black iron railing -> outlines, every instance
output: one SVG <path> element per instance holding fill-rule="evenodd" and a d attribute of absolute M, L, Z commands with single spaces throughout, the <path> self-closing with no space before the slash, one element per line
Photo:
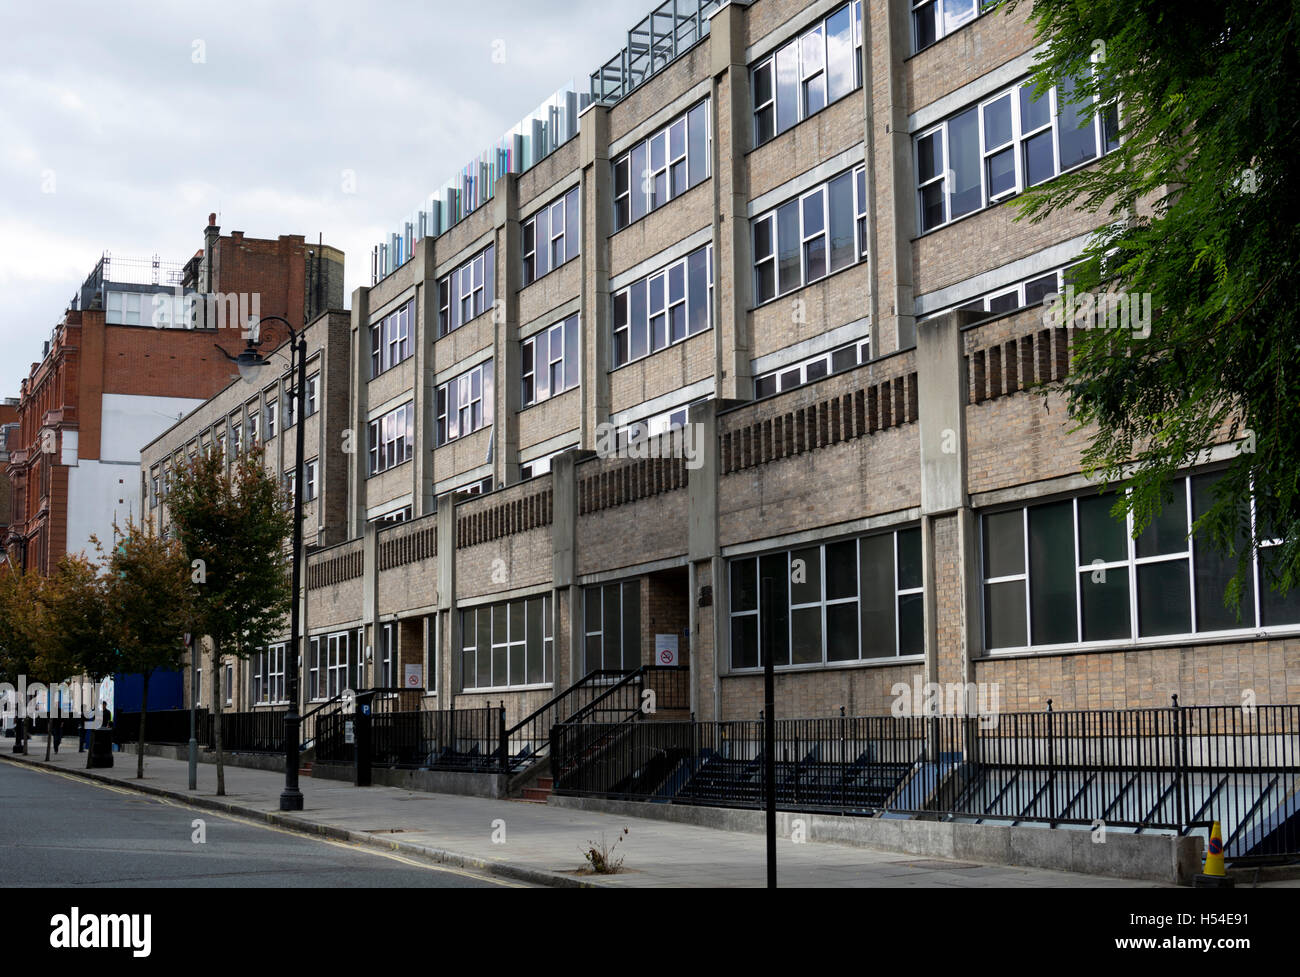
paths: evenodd
<path fill-rule="evenodd" d="M 223 712 L 220 716 L 222 727 L 222 747 L 225 752 L 281 753 L 285 749 L 284 726 L 285 709 L 242 712 Z M 150 711 L 145 727 L 146 741 L 155 744 L 187 744 L 190 737 L 190 709 Z M 113 737 L 117 743 L 138 742 L 140 712 L 123 712 L 115 715 Z M 196 711 L 196 739 L 203 749 L 215 749 L 214 718 L 207 708 Z"/>
<path fill-rule="evenodd" d="M 981 822 L 1066 824 L 1143 831 L 1187 832 L 1221 822 L 1227 854 L 1236 857 L 1300 854 L 1300 706 L 1176 707 L 1164 709 L 1025 713 L 990 716 L 850 717 L 776 721 L 776 785 L 778 805 L 784 809 L 871 815 L 885 812 Z M 557 793 L 749 808 L 761 807 L 763 795 L 763 727 L 761 722 L 623 721 L 558 723 L 551 737 L 551 764 Z"/>
<path fill-rule="evenodd" d="M 394 708 L 403 704 L 399 695 L 375 699 L 371 706 L 371 766 L 414 769 L 498 771 L 502 768 L 501 746 L 504 729 L 504 708 L 490 706 L 466 709 L 428 710 Z M 355 742 L 348 742 L 347 724 L 356 720 L 355 712 L 334 711 L 322 715 L 318 720 L 315 757 L 317 762 L 351 764 L 355 758 Z M 358 707 L 364 706 L 369 697 L 363 692 L 357 698 Z"/>
<path fill-rule="evenodd" d="M 145 730 L 147 742 L 157 744 L 187 744 L 190 737 L 190 709 L 173 709 L 169 710 L 149 710 Z M 138 742 L 141 712 L 119 712 L 114 715 L 113 740 L 118 744 Z M 197 735 L 201 742 L 205 742 L 209 726 L 207 709 L 197 709 L 196 714 Z"/>

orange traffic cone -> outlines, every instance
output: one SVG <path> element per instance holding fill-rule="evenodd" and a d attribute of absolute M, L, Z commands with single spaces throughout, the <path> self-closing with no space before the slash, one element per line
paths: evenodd
<path fill-rule="evenodd" d="M 1234 880 L 1226 875 L 1223 850 L 1223 843 L 1220 822 L 1213 821 L 1203 871 L 1194 881 L 1194 887 L 1234 887 Z"/>

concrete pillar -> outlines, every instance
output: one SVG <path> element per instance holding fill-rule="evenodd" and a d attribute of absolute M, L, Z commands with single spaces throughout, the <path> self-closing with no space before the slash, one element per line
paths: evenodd
<path fill-rule="evenodd" d="M 522 237 L 518 200 L 518 176 L 505 175 L 497 180 L 492 202 L 496 244 L 494 281 L 496 290 L 492 319 L 494 330 L 494 376 L 493 471 L 494 485 L 513 484 L 519 480 L 519 413 L 522 393 L 517 379 L 521 374 L 521 356 L 519 338 L 518 295 L 522 280 Z"/>
<path fill-rule="evenodd" d="M 442 617 L 441 672 L 438 677 L 439 703 L 441 709 L 449 708 L 461 686 L 460 635 L 458 615 L 456 611 L 455 588 L 456 523 L 454 493 L 446 493 L 438 498 L 437 512 L 437 608 Z"/>
<path fill-rule="evenodd" d="M 369 356 L 365 351 L 370 314 L 369 287 L 360 287 L 353 292 L 352 301 L 350 347 L 351 351 L 349 377 L 349 403 L 351 407 L 350 425 L 355 449 L 348 457 L 349 473 L 349 493 L 348 539 L 355 539 L 362 535 L 366 522 L 366 474 L 365 470 L 368 403 L 368 378 Z"/>
<path fill-rule="evenodd" d="M 581 597 L 576 570 L 576 527 L 578 512 L 576 464 L 592 453 L 571 449 L 553 459 L 551 470 L 553 494 L 552 534 L 553 544 L 553 568 L 552 573 L 554 646 L 556 659 L 553 666 L 553 678 L 557 689 L 577 681 L 582 676 L 583 660 L 583 635 Z M 566 600 L 568 607 L 568 622 L 567 635 L 560 627 L 559 603 Z"/>
<path fill-rule="evenodd" d="M 584 111 L 581 118 L 580 141 L 582 177 L 581 203 L 582 227 L 581 255 L 583 286 L 581 305 L 581 411 L 579 447 L 589 450 L 595 450 L 597 425 L 609 419 L 611 403 L 609 371 L 611 360 L 610 318 L 612 314 L 609 284 L 609 238 L 612 228 L 612 175 L 609 156 L 609 120 L 607 108 L 593 104 Z"/>
<path fill-rule="evenodd" d="M 413 316 L 415 372 L 414 395 L 415 401 L 417 442 L 414 448 L 414 467 L 413 518 L 429 515 L 434 509 L 434 433 L 436 429 L 436 386 L 434 379 L 437 369 L 434 352 L 437 335 L 437 319 L 436 238 L 426 237 L 415 244 L 411 265 L 417 276 L 416 298 Z M 354 443 L 360 451 L 359 440 Z"/>
<path fill-rule="evenodd" d="M 714 224 L 713 228 L 715 301 L 715 373 L 718 397 L 752 399 L 752 340 L 749 333 L 747 311 L 752 303 L 752 267 L 748 213 L 748 187 L 745 178 L 746 152 L 751 146 L 749 69 L 745 59 L 745 7 L 733 4 L 720 9 L 711 17 L 709 39 L 712 74 L 712 180 L 714 196 Z"/>

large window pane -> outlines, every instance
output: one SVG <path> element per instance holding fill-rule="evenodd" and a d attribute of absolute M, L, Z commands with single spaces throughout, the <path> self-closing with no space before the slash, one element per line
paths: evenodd
<path fill-rule="evenodd" d="M 730 568 L 730 609 L 732 613 L 757 610 L 758 591 L 756 578 L 757 561 L 753 558 L 731 560 Z"/>
<path fill-rule="evenodd" d="M 1300 623 L 1300 588 L 1293 589 L 1287 593 L 1278 593 L 1273 586 L 1273 575 L 1269 572 L 1277 567 L 1281 548 L 1276 546 L 1259 548 L 1260 579 L 1258 585 L 1260 590 L 1261 624 L 1268 627 Z"/>
<path fill-rule="evenodd" d="M 1024 647 L 1027 643 L 1026 613 L 1024 584 L 1021 580 L 985 585 L 986 646 L 990 649 Z"/>
<path fill-rule="evenodd" d="M 791 603 L 795 605 L 816 602 L 822 600 L 821 561 L 821 552 L 819 547 L 791 551 L 790 577 L 791 583 Z"/>
<path fill-rule="evenodd" d="M 646 355 L 648 343 L 647 326 L 646 281 L 642 280 L 630 287 L 630 359 L 635 359 Z"/>
<path fill-rule="evenodd" d="M 543 598 L 532 598 L 526 602 L 527 625 L 526 636 L 527 664 L 525 680 L 528 684 L 537 684 L 544 681 L 543 612 Z"/>
<path fill-rule="evenodd" d="M 948 125 L 950 145 L 949 156 L 952 184 L 948 189 L 950 196 L 950 217 L 955 218 L 978 209 L 984 203 L 980 172 L 981 166 L 981 155 L 979 139 L 979 122 L 977 109 L 973 108 L 953 118 Z"/>
<path fill-rule="evenodd" d="M 1123 517 L 1117 519 L 1111 515 L 1111 510 L 1118 500 L 1114 494 L 1084 496 L 1078 499 L 1079 525 L 1079 552 L 1081 565 L 1091 565 L 1094 561 L 1111 562 L 1127 560 L 1126 522 Z"/>
<path fill-rule="evenodd" d="M 731 660 L 733 669 L 751 668 L 758 666 L 758 638 L 757 634 L 758 616 L 752 614 L 731 618 Z"/>
<path fill-rule="evenodd" d="M 917 593 L 898 597 L 898 631 L 899 655 L 918 655 L 924 653 L 924 639 L 923 612 L 924 600 L 922 594 Z"/>
<path fill-rule="evenodd" d="M 829 182 L 830 237 L 830 271 L 834 272 L 853 263 L 856 254 L 855 239 L 855 219 L 853 173 L 846 173 Z"/>
<path fill-rule="evenodd" d="M 1128 570 L 1124 567 L 1081 571 L 1079 576 L 1082 605 L 1083 640 L 1092 641 L 1122 639 L 1131 637 Z"/>
<path fill-rule="evenodd" d="M 1029 509 L 1030 584 L 1032 635 L 1032 644 L 1053 644 L 1077 641 L 1073 504 L 1068 500 Z"/>
<path fill-rule="evenodd" d="M 688 179 L 692 187 L 707 177 L 710 163 L 708 149 L 708 123 L 709 101 L 704 101 L 689 111 L 687 121 L 689 133 L 688 138 L 688 162 L 689 166 Z"/>
<path fill-rule="evenodd" d="M 791 201 L 777 210 L 778 259 L 779 269 L 779 291 L 783 293 L 799 287 L 802 282 L 802 275 L 800 255 L 801 245 L 800 210 L 798 201 Z"/>
<path fill-rule="evenodd" d="M 1185 489 L 1181 479 L 1174 483 L 1174 497 L 1166 503 L 1136 540 L 1136 554 L 1139 558 L 1185 552 L 1188 547 L 1188 526 Z"/>
<path fill-rule="evenodd" d="M 857 547 L 854 539 L 826 545 L 826 600 L 832 600 L 855 597 L 857 593 Z"/>
<path fill-rule="evenodd" d="M 827 78 L 828 100 L 832 102 L 851 91 L 856 85 L 855 61 L 857 52 L 853 44 L 852 31 L 851 5 L 846 5 L 829 17 L 826 22 L 827 64 Z"/>
<path fill-rule="evenodd" d="M 919 528 L 898 531 L 897 536 L 898 560 L 898 590 L 919 589 L 922 585 L 922 557 L 921 532 Z"/>
<path fill-rule="evenodd" d="M 1186 633 L 1191 632 L 1190 595 L 1187 560 L 1173 560 L 1143 565 L 1137 567 L 1139 632 L 1141 637 Z"/>
<path fill-rule="evenodd" d="M 862 656 L 868 658 L 894 656 L 895 652 L 895 566 L 894 539 L 892 533 L 860 539 L 860 594 L 861 612 Z"/>
<path fill-rule="evenodd" d="M 826 609 L 827 633 L 827 661 L 849 661 L 858 659 L 858 610 L 856 602 L 828 605 Z"/>
<path fill-rule="evenodd" d="M 984 517 L 984 577 L 991 578 L 1015 575 L 1024 572 L 1023 516 L 1019 509 L 1009 512 L 992 514 Z"/>
<path fill-rule="evenodd" d="M 822 659 L 821 606 L 799 609 L 792 609 L 792 659 L 794 664 L 820 663 Z"/>
<path fill-rule="evenodd" d="M 640 580 L 633 580 L 622 584 L 622 658 L 620 667 L 624 669 L 635 669 L 641 665 L 640 589 Z"/>
<path fill-rule="evenodd" d="M 1218 553 L 1206 532 L 1199 531 L 1194 534 L 1194 566 L 1197 631 L 1223 630 L 1254 626 L 1254 599 L 1252 574 L 1247 576 L 1243 591 L 1239 617 L 1236 609 L 1226 607 L 1224 601 L 1228 584 L 1237 569 L 1237 560 L 1234 555 Z M 1219 473 L 1194 477 L 1192 481 L 1193 507 L 1193 521 L 1200 519 L 1213 504 L 1213 486 L 1223 476 Z M 1244 552 L 1250 542 L 1242 533 L 1237 540 L 1238 552 Z"/>
<path fill-rule="evenodd" d="M 491 619 L 487 608 L 482 608 L 476 613 L 477 649 L 476 661 L 477 671 L 477 686 L 482 687 L 489 687 L 492 682 L 491 635 Z"/>
<path fill-rule="evenodd" d="M 1051 131 L 1047 130 L 1024 141 L 1023 145 L 1026 186 L 1034 186 L 1049 179 L 1055 175 L 1055 167 Z"/>
<path fill-rule="evenodd" d="M 1096 117 L 1085 120 L 1091 108 L 1091 101 L 1072 104 L 1066 103 L 1076 89 L 1075 81 L 1067 78 L 1058 88 L 1060 164 L 1063 170 L 1079 164 L 1097 156 L 1096 139 Z"/>
<path fill-rule="evenodd" d="M 799 49 L 797 40 L 778 51 L 775 59 L 777 79 L 777 133 L 783 132 L 798 122 Z"/>
<path fill-rule="evenodd" d="M 620 586 L 616 584 L 604 586 L 603 601 L 603 655 L 601 667 L 608 670 L 615 670 L 622 667 L 621 642 Z"/>

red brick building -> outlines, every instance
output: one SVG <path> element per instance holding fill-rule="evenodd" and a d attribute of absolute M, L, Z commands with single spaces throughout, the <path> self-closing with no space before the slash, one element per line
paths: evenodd
<path fill-rule="evenodd" d="M 63 554 L 88 548 L 92 533 L 104 542 L 112 538 L 114 525 L 141 514 L 138 471 L 141 447 L 230 382 L 234 368 L 216 346 L 237 353 L 250 317 L 282 315 L 297 326 L 333 300 L 342 304 L 343 253 L 327 246 L 308 245 L 301 234 L 270 240 L 247 238 L 239 231 L 222 237 L 213 214 L 205 231 L 204 247 L 184 266 L 162 262 L 125 262 L 105 254 L 72 302 L 22 384 L 15 414 L 18 428 L 9 441 L 6 469 L 11 485 L 12 522 L 4 536 L 11 558 L 46 573 Z"/>

